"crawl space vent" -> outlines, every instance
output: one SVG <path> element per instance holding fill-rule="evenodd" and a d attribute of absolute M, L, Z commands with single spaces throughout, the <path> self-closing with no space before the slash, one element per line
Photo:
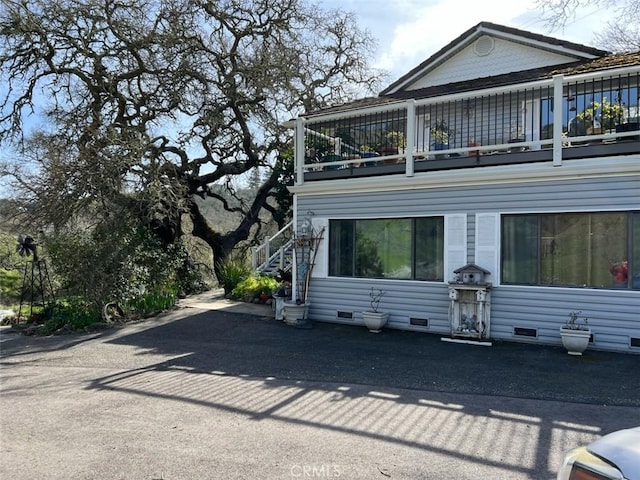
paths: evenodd
<path fill-rule="evenodd" d="M 493 51 L 495 43 L 493 38 L 486 35 L 484 35 L 475 41 L 474 48 L 474 53 L 479 56 L 487 56 Z"/>
<path fill-rule="evenodd" d="M 514 336 L 520 336 L 537 338 L 537 329 L 532 328 L 518 327 L 514 327 L 513 332 Z"/>

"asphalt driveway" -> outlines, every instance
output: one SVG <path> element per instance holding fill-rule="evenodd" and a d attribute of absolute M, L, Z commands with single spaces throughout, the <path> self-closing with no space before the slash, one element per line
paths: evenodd
<path fill-rule="evenodd" d="M 291 478 L 552 478 L 566 450 L 617 429 L 640 424 L 640 356 L 589 351 L 582 357 L 571 357 L 560 348 L 496 342 L 491 348 L 442 342 L 437 336 L 389 330 L 375 336 L 362 327 L 316 323 L 311 330 L 295 329 L 273 319 L 264 307 L 222 303 L 218 297 L 204 296 L 183 303 L 182 308 L 139 323 L 92 334 L 39 338 L 0 333 L 2 389 L 0 393 L 0 478 L 90 478 L 155 479 L 230 478 L 286 479 Z"/>

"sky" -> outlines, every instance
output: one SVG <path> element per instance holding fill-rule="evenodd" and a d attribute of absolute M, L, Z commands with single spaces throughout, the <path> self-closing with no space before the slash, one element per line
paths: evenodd
<path fill-rule="evenodd" d="M 361 27 L 370 31 L 378 41 L 378 49 L 370 65 L 389 72 L 389 83 L 393 82 L 479 22 L 486 21 L 568 40 L 577 43 L 594 46 L 594 36 L 613 15 L 610 9 L 594 7 L 582 7 L 574 18 L 570 19 L 564 29 L 550 32 L 542 18 L 542 12 L 536 8 L 535 0 L 317 0 L 326 8 L 339 8 L 355 13 Z M 0 161 L 12 154 L 0 150 Z M 5 186 L 0 178 L 0 197 Z"/>
<path fill-rule="evenodd" d="M 550 31 L 542 17 L 542 11 L 536 7 L 534 0 L 326 0 L 321 3 L 328 8 L 336 7 L 356 13 L 361 27 L 369 30 L 378 41 L 378 50 L 372 65 L 390 72 L 390 82 L 395 80 L 416 66 L 470 28 L 482 21 L 486 21 L 571 41 L 577 43 L 594 46 L 594 33 L 599 32 L 612 14 L 604 7 L 584 7 L 570 20 L 562 30 Z"/>

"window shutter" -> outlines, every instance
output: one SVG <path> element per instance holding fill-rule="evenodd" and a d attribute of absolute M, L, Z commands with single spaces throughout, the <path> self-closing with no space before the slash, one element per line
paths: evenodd
<path fill-rule="evenodd" d="M 496 213 L 477 213 L 476 219 L 475 263 L 479 266 L 488 270 L 492 273 L 489 278 L 493 283 L 498 283 L 498 278 L 499 268 L 498 264 L 499 252 L 499 215 Z"/>
<path fill-rule="evenodd" d="M 454 276 L 453 271 L 467 264 L 467 214 L 451 214 L 445 216 L 445 240 L 444 277 L 447 282 L 454 280 Z"/>
<path fill-rule="evenodd" d="M 315 278 L 326 278 L 328 274 L 328 258 L 327 254 L 328 250 L 328 218 L 320 218 L 314 217 L 312 220 L 312 225 L 314 234 L 321 234 L 322 237 L 318 245 L 318 249 L 315 258 L 315 263 L 312 271 L 311 276 Z"/>

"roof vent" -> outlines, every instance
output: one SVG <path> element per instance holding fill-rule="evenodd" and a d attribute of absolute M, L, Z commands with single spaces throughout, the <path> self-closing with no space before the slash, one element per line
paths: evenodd
<path fill-rule="evenodd" d="M 474 47 L 474 53 L 479 56 L 484 56 L 488 55 L 493 51 L 495 43 L 493 38 L 487 35 L 483 35 L 475 42 Z"/>

